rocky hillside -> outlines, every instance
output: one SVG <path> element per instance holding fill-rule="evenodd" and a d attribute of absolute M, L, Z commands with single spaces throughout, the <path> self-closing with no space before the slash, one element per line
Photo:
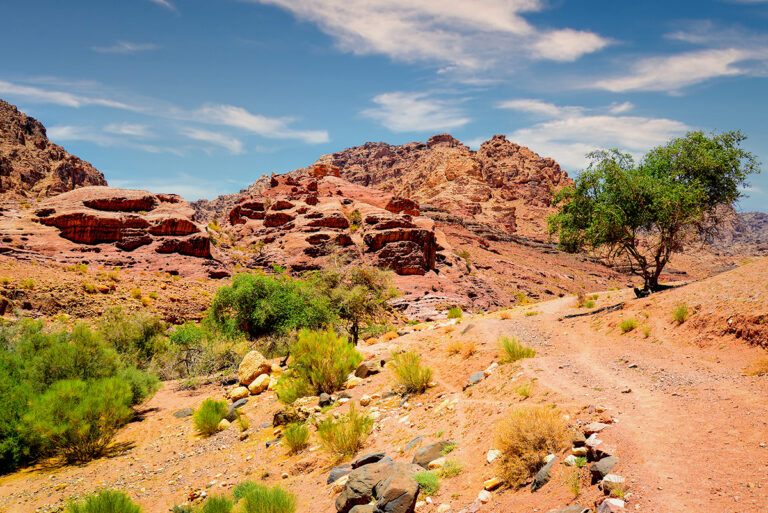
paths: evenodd
<path fill-rule="evenodd" d="M 736 214 L 735 218 L 729 227 L 723 230 L 720 237 L 713 241 L 710 245 L 715 252 L 730 255 L 768 255 L 768 214 L 761 212 L 746 212 Z"/>
<path fill-rule="evenodd" d="M 80 187 L 96 185 L 107 185 L 104 176 L 89 163 L 68 153 L 60 146 L 48 141 L 45 127 L 37 120 L 22 113 L 14 106 L 0 99 L 0 194 L 6 197 L 31 198 L 48 197 Z"/>
<path fill-rule="evenodd" d="M 447 212 L 465 219 L 481 222 L 510 234 L 516 234 L 544 239 L 545 233 L 545 219 L 550 211 L 553 190 L 572 183 L 567 175 L 553 159 L 541 157 L 529 149 L 509 141 L 502 135 L 497 135 L 482 144 L 478 151 L 473 151 L 448 134 L 440 134 L 430 138 L 426 143 L 414 142 L 399 146 L 382 143 L 369 143 L 320 157 L 316 163 L 326 163 L 339 167 L 341 176 L 354 183 L 377 187 L 420 203 L 426 212 Z"/>

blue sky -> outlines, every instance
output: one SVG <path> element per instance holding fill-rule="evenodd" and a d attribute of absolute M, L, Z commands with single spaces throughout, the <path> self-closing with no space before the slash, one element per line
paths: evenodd
<path fill-rule="evenodd" d="M 190 200 L 240 190 L 265 173 L 287 171 L 310 164 L 320 155 L 373 140 L 399 144 L 446 131 L 473 147 L 497 132 L 559 162 L 573 176 L 584 164 L 584 154 L 595 148 L 618 147 L 639 156 L 652 147 L 692 129 L 717 130 L 741 129 L 750 137 L 745 146 L 768 163 L 768 0 L 688 0 L 638 2 L 579 0 L 191 0 L 69 1 L 40 0 L 33 2 L 6 2 L 2 9 L 0 96 L 46 124 L 51 139 L 100 168 L 112 185 L 180 193 Z M 740 209 L 768 211 L 768 172 L 754 178 Z"/>

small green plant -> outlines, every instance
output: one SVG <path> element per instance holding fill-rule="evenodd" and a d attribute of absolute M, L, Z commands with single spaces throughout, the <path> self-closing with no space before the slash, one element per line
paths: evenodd
<path fill-rule="evenodd" d="M 581 479 L 580 472 L 574 468 L 570 473 L 566 475 L 565 482 L 575 499 L 581 495 Z"/>
<path fill-rule="evenodd" d="M 527 382 L 517 387 L 516 391 L 520 396 L 524 398 L 528 398 L 531 396 L 532 388 L 532 382 Z"/>
<path fill-rule="evenodd" d="M 528 317 L 535 316 L 539 314 L 541 312 L 535 311 L 529 311 L 525 313 L 525 316 Z"/>
<path fill-rule="evenodd" d="M 575 458 L 575 466 L 579 468 L 581 468 L 585 466 L 587 462 L 587 460 L 586 456 L 579 456 Z"/>
<path fill-rule="evenodd" d="M 447 459 L 437 473 L 440 478 L 449 478 L 454 477 L 458 475 L 462 472 L 463 468 L 462 464 L 456 460 L 452 459 Z"/>
<path fill-rule="evenodd" d="M 24 289 L 33 290 L 35 287 L 35 283 L 33 279 L 29 278 L 22 280 L 20 287 Z"/>
<path fill-rule="evenodd" d="M 592 300 L 586 300 L 584 303 L 584 308 L 590 309 L 595 307 L 595 302 Z"/>
<path fill-rule="evenodd" d="M 91 495 L 79 502 L 74 502 L 69 504 L 66 510 L 67 513 L 141 513 L 141 507 L 133 502 L 127 495 L 121 492 L 112 490 L 105 490 Z"/>
<path fill-rule="evenodd" d="M 234 506 L 234 502 L 225 496 L 210 496 L 199 510 L 199 513 L 231 513 Z"/>
<path fill-rule="evenodd" d="M 233 496 L 238 503 L 238 511 L 242 513 L 295 513 L 297 505 L 297 500 L 295 495 L 285 490 L 279 486 L 269 487 L 262 484 L 251 481 L 247 481 L 238 485 L 233 492 Z"/>
<path fill-rule="evenodd" d="M 463 314 L 462 309 L 459 307 L 453 307 L 448 310 L 448 311 L 447 315 L 448 319 L 453 319 L 462 318 Z"/>
<path fill-rule="evenodd" d="M 417 482 L 422 493 L 427 496 L 435 495 L 439 491 L 440 485 L 440 479 L 435 472 L 428 471 L 414 473 L 412 478 Z"/>
<path fill-rule="evenodd" d="M 238 414 L 236 418 L 237 423 L 239 428 L 241 432 L 244 432 L 248 430 L 250 426 L 250 422 L 248 418 L 245 414 Z"/>
<path fill-rule="evenodd" d="M 290 452 L 295 454 L 308 447 L 309 443 L 309 430 L 306 424 L 297 422 L 288 424 L 284 430 L 283 435 L 285 442 L 288 447 Z"/>
<path fill-rule="evenodd" d="M 140 288 L 133 288 L 130 293 L 132 298 L 135 299 L 140 300 L 142 297 L 142 292 Z"/>
<path fill-rule="evenodd" d="M 610 496 L 614 498 L 623 499 L 626 497 L 628 491 L 626 487 L 620 483 L 616 483 L 618 484 L 614 484 L 610 491 Z"/>
<path fill-rule="evenodd" d="M 318 423 L 317 427 L 319 436 L 322 444 L 325 449 L 340 460 L 353 455 L 361 448 L 373 429 L 373 419 L 367 415 L 357 412 L 353 405 L 347 414 L 337 419 L 329 418 Z"/>
<path fill-rule="evenodd" d="M 516 337 L 501 336 L 499 342 L 504 354 L 502 358 L 502 363 L 512 363 L 523 359 L 535 357 L 536 353 L 534 349 L 522 345 Z"/>
<path fill-rule="evenodd" d="M 445 456 L 449 454 L 455 450 L 458 446 L 458 444 L 456 443 L 449 443 L 442 448 L 441 453 L 442 456 Z"/>
<path fill-rule="evenodd" d="M 152 292 L 147 295 L 152 299 L 156 299 L 158 298 L 158 294 L 156 292 Z"/>
<path fill-rule="evenodd" d="M 98 292 L 96 285 L 90 282 L 83 282 L 82 285 L 84 291 L 89 294 L 94 294 Z"/>
<path fill-rule="evenodd" d="M 200 408 L 193 414 L 193 422 L 196 430 L 201 434 L 205 436 L 211 436 L 218 430 L 218 426 L 221 421 L 226 415 L 228 407 L 226 401 L 218 401 L 211 398 L 204 400 Z"/>
<path fill-rule="evenodd" d="M 624 333 L 630 332 L 637 328 L 638 322 L 633 318 L 629 318 L 631 319 L 626 319 L 622 321 L 619 325 L 620 330 Z"/>
<path fill-rule="evenodd" d="M 11 279 L 8 277 L 2 277 L 2 279 L 0 279 L 0 283 L 2 283 L 2 285 L 8 285 L 11 283 Z"/>
<path fill-rule="evenodd" d="M 678 325 L 684 323 L 688 319 L 689 315 L 689 309 L 686 303 L 679 303 L 676 307 L 673 313 L 673 319 Z"/>
<path fill-rule="evenodd" d="M 649 338 L 651 334 L 651 327 L 647 324 L 642 327 L 642 333 L 644 337 L 645 338 Z"/>
<path fill-rule="evenodd" d="M 429 383 L 432 378 L 432 370 L 420 364 L 420 356 L 412 352 L 397 353 L 393 358 L 390 364 L 394 370 L 398 384 L 403 385 L 408 393 L 422 393 L 427 389 Z"/>

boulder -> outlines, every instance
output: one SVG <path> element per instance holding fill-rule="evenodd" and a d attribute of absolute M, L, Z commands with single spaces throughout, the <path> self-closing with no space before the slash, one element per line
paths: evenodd
<path fill-rule="evenodd" d="M 609 425 L 599 422 L 593 422 L 584 426 L 583 431 L 586 436 L 590 436 L 593 434 L 598 433 L 604 430 Z"/>
<path fill-rule="evenodd" d="M 444 440 L 427 445 L 419 449 L 414 455 L 412 463 L 420 466 L 424 469 L 428 469 L 429 463 L 443 456 L 443 452 L 446 448 L 455 444 L 455 442 L 451 440 Z"/>
<path fill-rule="evenodd" d="M 619 513 L 625 511 L 625 502 L 622 500 L 614 498 L 608 498 L 603 501 L 597 508 L 597 513 Z"/>
<path fill-rule="evenodd" d="M 249 391 L 247 387 L 243 386 L 239 386 L 230 391 L 229 396 L 231 400 L 236 401 L 249 396 Z"/>
<path fill-rule="evenodd" d="M 376 513 L 412 513 L 419 494 L 419 485 L 408 471 L 400 471 L 396 470 L 384 480 L 377 484 L 374 489 L 374 496 L 376 499 L 375 509 Z"/>
<path fill-rule="evenodd" d="M 231 424 L 226 418 L 223 418 L 219 423 L 217 427 L 218 430 L 221 431 L 225 430 L 229 428 Z"/>
<path fill-rule="evenodd" d="M 590 467 L 590 471 L 593 483 L 597 483 L 610 473 L 619 462 L 619 458 L 614 456 L 608 456 L 594 463 Z"/>
<path fill-rule="evenodd" d="M 607 474 L 600 483 L 599 488 L 606 494 L 610 494 L 612 490 L 619 487 L 626 488 L 626 480 L 624 477 L 614 474 Z"/>
<path fill-rule="evenodd" d="M 359 378 L 365 378 L 371 375 L 379 373 L 381 369 L 381 366 L 379 360 L 369 360 L 367 361 L 361 362 L 355 371 L 355 375 Z"/>
<path fill-rule="evenodd" d="M 359 457 L 354 460 L 350 463 L 352 469 L 356 469 L 362 466 L 369 464 L 378 462 L 385 458 L 386 454 L 385 452 L 377 452 L 375 453 L 370 453 Z"/>
<path fill-rule="evenodd" d="M 556 510 L 551 510 L 547 513 L 590 513 L 592 509 L 577 505 L 572 505 L 570 506 Z"/>
<path fill-rule="evenodd" d="M 260 394 L 268 388 L 270 383 L 271 377 L 269 374 L 260 374 L 248 387 L 249 392 L 254 395 Z"/>
<path fill-rule="evenodd" d="M 335 505 L 338 513 L 348 513 L 356 506 L 368 504 L 372 499 L 376 499 L 375 512 L 400 513 L 409 513 L 413 511 L 419 490 L 418 483 L 412 478 L 413 474 L 423 470 L 420 466 L 383 460 L 378 462 L 364 465 L 352 471 L 341 493 L 337 498 Z"/>
<path fill-rule="evenodd" d="M 259 351 L 253 350 L 246 354 L 239 366 L 238 371 L 238 379 L 241 385 L 248 386 L 258 377 L 263 374 L 269 374 L 271 371 L 271 366 Z"/>
<path fill-rule="evenodd" d="M 189 407 L 175 411 L 177 412 L 174 412 L 173 416 L 177 418 L 183 418 L 191 416 L 194 414 L 194 409 Z"/>
<path fill-rule="evenodd" d="M 327 479 L 327 484 L 330 484 L 336 481 L 342 477 L 351 473 L 353 469 L 351 465 L 347 464 L 338 466 L 332 468 Z"/>
<path fill-rule="evenodd" d="M 478 371 L 471 373 L 467 382 L 471 385 L 475 385 L 482 381 L 485 377 L 485 375 L 484 371 Z"/>
<path fill-rule="evenodd" d="M 531 487 L 531 491 L 534 492 L 538 490 L 548 483 L 551 478 L 551 470 L 557 458 L 553 458 L 541 468 L 534 478 Z"/>

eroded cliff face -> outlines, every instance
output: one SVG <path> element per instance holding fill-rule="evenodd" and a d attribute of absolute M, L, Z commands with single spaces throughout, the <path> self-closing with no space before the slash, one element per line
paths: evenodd
<path fill-rule="evenodd" d="M 0 99 L 0 195 L 5 197 L 26 198 L 45 198 L 81 187 L 96 185 L 107 185 L 104 176 L 89 163 L 68 153 L 60 146 L 48 141 L 45 127 L 37 120 L 22 113 L 14 106 Z"/>
<path fill-rule="evenodd" d="M 573 182 L 554 160 L 541 157 L 532 151 L 507 140 L 503 135 L 497 135 L 482 144 L 478 151 L 473 151 L 448 134 L 432 136 L 426 143 L 410 143 L 398 146 L 381 143 L 370 143 L 320 157 L 316 164 L 328 164 L 339 168 L 341 176 L 354 183 L 380 188 L 421 204 L 425 211 L 441 211 L 483 223 L 507 233 L 544 238 L 546 216 L 550 213 L 553 191 Z"/>

